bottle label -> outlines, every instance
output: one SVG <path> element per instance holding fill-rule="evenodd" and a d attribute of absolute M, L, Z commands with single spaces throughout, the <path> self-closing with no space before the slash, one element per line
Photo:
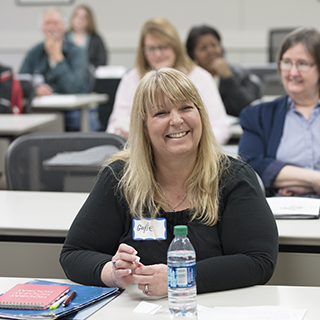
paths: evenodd
<path fill-rule="evenodd" d="M 191 265 L 193 266 L 183 267 L 169 267 L 168 265 L 168 286 L 171 288 L 187 288 L 192 287 L 196 285 L 196 272 L 195 265 Z"/>

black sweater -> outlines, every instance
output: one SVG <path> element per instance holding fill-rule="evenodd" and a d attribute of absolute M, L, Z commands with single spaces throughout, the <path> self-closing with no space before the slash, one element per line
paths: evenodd
<path fill-rule="evenodd" d="M 220 218 L 218 223 L 211 228 L 196 221 L 189 222 L 189 210 L 178 212 L 160 212 L 161 216 L 167 219 L 167 239 L 154 241 L 136 241 L 132 239 L 132 218 L 128 213 L 128 207 L 125 200 L 116 189 L 118 181 L 114 175 L 121 176 L 122 162 L 116 162 L 111 165 L 113 171 L 108 167 L 104 169 L 88 198 L 75 219 L 70 229 L 61 253 L 60 262 L 67 275 L 71 280 L 85 284 L 103 286 L 100 276 L 104 264 L 109 261 L 116 252 L 120 243 L 126 243 L 132 246 L 137 250 L 143 264 L 147 265 L 166 262 L 168 246 L 173 238 L 173 227 L 178 224 L 184 224 L 188 226 L 189 238 L 195 249 L 197 258 L 197 287 L 198 293 L 209 292 L 230 289 L 266 283 L 272 275 L 276 264 L 278 248 L 278 236 L 275 221 L 254 173 L 250 166 L 235 159 L 231 159 L 231 166 L 224 172 L 220 185 L 221 196 L 219 214 Z"/>

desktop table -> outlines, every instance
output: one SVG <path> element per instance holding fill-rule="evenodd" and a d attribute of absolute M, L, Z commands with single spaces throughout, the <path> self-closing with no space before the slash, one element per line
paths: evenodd
<path fill-rule="evenodd" d="M 59 257 L 62 246 L 68 230 L 74 218 L 89 194 L 85 193 L 49 192 L 15 191 L 0 191 L 0 202 L 1 206 L 0 215 L 0 250 L 1 254 L 0 265 L 0 276 L 54 277 L 61 278 L 65 277 L 64 273 L 59 263 Z"/>
<path fill-rule="evenodd" d="M 58 119 L 57 115 L 53 114 L 21 114 L 17 115 L 11 114 L 0 114 L 0 136 L 15 137 L 23 134 L 30 133 L 37 131 L 43 130 L 46 126 L 54 124 Z"/>
<path fill-rule="evenodd" d="M 292 309 L 308 309 L 303 320 L 319 320 L 320 306 L 318 302 L 320 294 L 320 287 L 266 286 L 254 286 L 252 287 L 225 291 L 213 293 L 201 294 L 197 296 L 197 301 L 198 305 L 215 308 L 215 306 L 226 307 L 259 306 L 280 306 L 289 307 Z M 90 316 L 90 320 L 95 320 L 114 318 L 120 320 L 151 319 L 151 317 L 159 320 L 170 319 L 170 314 L 168 308 L 168 301 L 167 297 L 159 298 L 148 297 L 139 290 L 136 284 L 132 284 L 119 296 Z M 132 312 L 141 301 L 144 301 L 157 304 L 162 306 L 159 312 L 152 316 L 145 314 Z M 32 279 L 28 278 L 12 278 L 2 277 L 0 280 L 0 293 L 8 290 L 18 283 L 23 283 Z M 54 279 L 54 281 L 60 282 L 73 283 L 65 279 Z"/>
<path fill-rule="evenodd" d="M 80 131 L 86 132 L 90 131 L 89 128 L 89 110 L 93 104 L 103 103 L 108 101 L 108 94 L 85 94 L 63 95 L 57 94 L 55 95 L 45 96 L 39 97 L 35 97 L 32 102 L 32 109 L 36 111 L 51 111 L 68 111 L 77 109 L 81 109 L 81 116 Z"/>
<path fill-rule="evenodd" d="M 0 202 L 1 206 L 0 215 L 0 250 L 2 257 L 7 256 L 11 259 L 0 259 L 0 276 L 55 277 L 59 278 L 65 277 L 59 264 L 58 260 L 63 241 L 74 218 L 87 197 L 88 193 L 48 192 L 18 191 L 0 191 Z M 278 226 L 280 250 L 276 271 L 269 283 L 280 285 L 315 285 L 320 286 L 319 272 L 320 268 L 320 219 L 313 220 L 275 220 Z M 38 265 L 35 261 L 40 261 Z M 41 267 L 46 264 L 46 268 Z"/>

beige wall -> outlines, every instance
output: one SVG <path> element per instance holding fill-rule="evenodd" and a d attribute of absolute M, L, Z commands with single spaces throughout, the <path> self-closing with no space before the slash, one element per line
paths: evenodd
<path fill-rule="evenodd" d="M 259 64 L 267 62 L 267 36 L 269 28 L 278 27 L 313 26 L 320 29 L 320 0 L 193 0 L 82 0 L 74 0 L 73 5 L 62 6 L 68 18 L 76 4 L 88 3 L 94 10 L 99 32 L 108 44 L 110 55 L 110 64 L 119 65 L 124 65 L 129 68 L 133 66 L 136 46 L 140 28 L 146 19 L 156 16 L 165 16 L 175 25 L 184 41 L 191 26 L 204 23 L 210 24 L 217 27 L 222 33 L 228 60 L 233 63 L 246 64 Z M 40 16 L 45 6 L 19 6 L 16 0 L 0 0 L 0 62 L 13 66 L 17 71 L 27 49 L 42 39 L 40 28 Z"/>

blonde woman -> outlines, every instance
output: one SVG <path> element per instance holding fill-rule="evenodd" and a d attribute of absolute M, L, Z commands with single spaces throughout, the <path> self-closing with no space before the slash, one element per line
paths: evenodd
<path fill-rule="evenodd" d="M 184 46 L 175 27 L 165 18 L 158 17 L 148 20 L 142 28 L 136 56 L 136 67 L 128 72 L 122 79 L 119 85 L 116 95 L 112 113 L 107 128 L 107 132 L 121 134 L 128 139 L 128 132 L 130 116 L 132 108 L 134 94 L 142 77 L 147 72 L 153 69 L 158 70 L 164 67 L 168 67 L 178 69 L 187 75 L 194 83 L 198 89 L 201 95 L 208 113 L 211 125 L 216 138 L 219 143 L 224 144 L 229 140 L 231 134 L 224 106 L 216 85 L 210 74 L 200 67 L 195 65 L 188 56 Z"/>
<path fill-rule="evenodd" d="M 174 225 L 183 224 L 188 225 L 189 237 L 197 254 L 197 289 L 199 293 L 230 289 L 265 283 L 271 277 L 276 264 L 278 245 L 276 224 L 253 171 L 247 164 L 226 156 L 212 133 L 208 116 L 201 98 L 195 86 L 185 74 L 174 69 L 165 68 L 158 71 L 151 71 L 141 80 L 134 98 L 129 137 L 125 150 L 118 153 L 102 171 L 96 184 L 72 225 L 61 253 L 60 261 L 68 278 L 74 281 L 89 285 L 126 287 L 135 281 L 144 293 L 151 296 L 167 295 L 167 249 L 173 237 Z"/>

